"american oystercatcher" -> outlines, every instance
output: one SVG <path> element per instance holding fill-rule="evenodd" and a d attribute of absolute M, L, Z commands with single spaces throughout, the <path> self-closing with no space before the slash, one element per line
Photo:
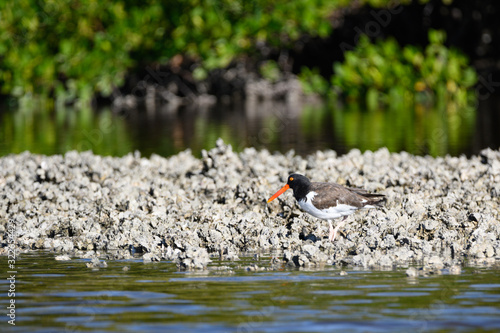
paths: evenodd
<path fill-rule="evenodd" d="M 302 210 L 303 210 L 315 217 L 329 221 L 329 241 L 334 240 L 338 230 L 343 224 L 347 216 L 362 208 L 374 208 L 383 206 L 385 200 L 384 195 L 369 193 L 366 190 L 357 188 L 347 188 L 335 183 L 316 182 L 312 182 L 304 176 L 299 174 L 293 174 L 288 177 L 287 184 L 274 194 L 267 202 L 269 203 L 290 188 L 293 190 L 293 194 Z M 331 220 L 340 217 L 344 217 L 334 230 Z"/>

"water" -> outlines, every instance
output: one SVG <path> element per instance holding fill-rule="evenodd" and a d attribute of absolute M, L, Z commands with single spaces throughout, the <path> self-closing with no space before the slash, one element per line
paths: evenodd
<path fill-rule="evenodd" d="M 294 149 L 296 153 L 304 156 L 318 150 L 332 149 L 342 154 L 356 147 L 362 151 L 386 147 L 393 152 L 406 151 L 418 155 L 442 156 L 448 154 L 456 156 L 478 154 L 480 150 L 489 147 L 496 149 L 500 144 L 500 133 L 497 128 L 498 111 L 491 105 L 493 97 L 479 104 L 477 110 L 473 108 L 458 109 L 450 107 L 437 109 L 418 106 L 402 109 L 364 110 L 353 106 L 343 107 L 336 105 L 307 105 L 295 111 L 284 103 L 264 103 L 251 107 L 247 105 L 218 105 L 208 108 L 187 108 L 176 110 L 165 108 L 153 111 L 139 110 L 115 113 L 108 107 L 96 112 L 90 109 L 59 108 L 55 109 L 34 106 L 14 109 L 0 106 L 0 156 L 25 151 L 49 155 L 62 154 L 69 150 L 92 150 L 95 154 L 121 156 L 137 150 L 147 157 L 153 153 L 163 156 L 169 156 L 189 148 L 199 157 L 201 149 L 212 149 L 218 136 L 231 145 L 237 152 L 247 147 L 284 152 Z"/>
<path fill-rule="evenodd" d="M 8 316 L 3 316 L 0 331 L 29 332 L 156 332 L 160 331 L 179 332 L 325 332 L 331 331 L 372 332 L 443 332 L 500 331 L 500 268 L 465 267 L 461 275 L 433 275 L 416 279 L 407 278 L 404 268 L 386 271 L 346 270 L 347 275 L 341 275 L 338 267 L 328 267 L 316 270 L 283 269 L 276 271 L 247 272 L 243 267 L 254 262 L 263 267 L 269 267 L 269 257 L 262 256 L 260 262 L 245 258 L 238 262 L 213 262 L 212 267 L 230 266 L 232 271 L 179 272 L 173 263 L 163 262 L 144 264 L 139 260 L 108 261 L 108 267 L 95 271 L 86 267 L 87 260 L 79 259 L 68 262 L 54 261 L 54 254 L 42 253 L 29 253 L 17 257 L 16 294 L 16 326 L 7 325 Z M 8 281 L 2 278 L 0 299 L 4 307 L 9 301 L 6 290 L 10 287 Z M 0 261 L 0 269 L 6 276 L 8 260 L 4 256 Z"/>

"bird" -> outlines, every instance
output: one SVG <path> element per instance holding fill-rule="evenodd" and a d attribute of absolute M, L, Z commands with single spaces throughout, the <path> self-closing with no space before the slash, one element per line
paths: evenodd
<path fill-rule="evenodd" d="M 335 183 L 325 182 L 312 182 L 306 177 L 300 174 L 291 174 L 288 178 L 287 183 L 266 202 L 269 203 L 291 188 L 294 196 L 302 210 L 319 219 L 327 220 L 329 224 L 329 241 L 333 242 L 339 229 L 344 223 L 347 216 L 360 209 L 382 207 L 386 201 L 385 195 L 381 194 L 372 193 L 360 188 L 348 188 Z M 333 229 L 332 220 L 343 216 L 343 218 L 340 223 Z"/>

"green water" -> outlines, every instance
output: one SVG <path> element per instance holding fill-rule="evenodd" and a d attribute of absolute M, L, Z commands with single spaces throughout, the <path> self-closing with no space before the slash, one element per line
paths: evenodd
<path fill-rule="evenodd" d="M 285 152 L 293 148 L 297 154 L 306 155 L 317 150 L 332 149 L 342 154 L 354 148 L 364 151 L 385 147 L 394 152 L 405 151 L 419 155 L 429 154 L 433 156 L 471 154 L 489 146 L 494 146 L 492 133 L 476 127 L 477 112 L 474 108 L 456 109 L 448 107 L 426 108 L 420 105 L 401 109 L 365 110 L 355 106 L 319 105 L 302 107 L 295 116 L 283 103 L 264 108 L 246 109 L 242 106 L 225 106 L 217 105 L 209 109 L 182 109 L 174 111 L 157 110 L 152 112 L 137 110 L 115 114 L 109 107 L 98 111 L 65 107 L 51 108 L 38 105 L 31 105 L 10 109 L 6 107 L 0 108 L 0 156 L 25 151 L 47 155 L 62 154 L 70 150 L 86 151 L 91 149 L 95 154 L 121 156 L 137 150 L 145 157 L 155 153 L 162 156 L 170 156 L 188 148 L 198 157 L 202 149 L 212 149 L 220 136 L 238 152 L 247 147 Z"/>
<path fill-rule="evenodd" d="M 229 266 L 230 270 L 213 270 L 197 272 L 179 272 L 174 263 L 162 262 L 145 264 L 138 260 L 108 261 L 108 267 L 95 270 L 86 267 L 87 260 L 78 259 L 67 262 L 55 261 L 53 254 L 43 253 L 22 254 L 16 259 L 15 304 L 16 325 L 11 327 L 5 314 L 0 325 L 0 331 L 29 332 L 184 332 L 323 332 L 336 331 L 369 332 L 462 332 L 483 331 L 498 332 L 500 328 L 500 268 L 465 267 L 460 275 L 449 275 L 445 269 L 442 275 L 433 275 L 416 279 L 407 278 L 404 268 L 386 271 L 376 271 L 345 269 L 346 275 L 341 275 L 338 267 L 328 267 L 317 270 L 282 269 L 275 271 L 247 271 L 243 268 L 251 263 L 270 268 L 269 257 L 263 256 L 257 261 L 248 258 L 235 262 L 213 262 L 212 267 Z M 12 297 L 8 297 L 9 281 L 3 277 L 0 297 L 4 312 Z M 0 257 L 0 270 L 8 277 L 7 257 Z"/>

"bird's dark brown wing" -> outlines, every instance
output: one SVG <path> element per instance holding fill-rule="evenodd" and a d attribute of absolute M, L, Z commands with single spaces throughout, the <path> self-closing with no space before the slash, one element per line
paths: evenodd
<path fill-rule="evenodd" d="M 376 205 L 381 206 L 385 200 L 384 195 L 370 193 L 363 189 L 355 188 L 347 188 L 335 183 L 317 183 L 311 183 L 310 190 L 317 193 L 313 200 L 314 206 L 319 209 L 324 209 L 336 206 L 337 204 L 343 204 L 361 208 L 367 205 Z"/>

